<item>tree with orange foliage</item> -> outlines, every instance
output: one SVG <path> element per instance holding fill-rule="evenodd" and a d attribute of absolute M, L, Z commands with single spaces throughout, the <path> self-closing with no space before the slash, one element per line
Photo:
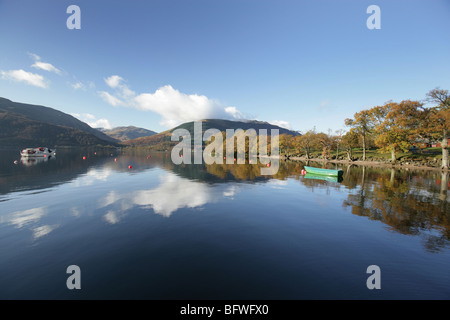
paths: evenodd
<path fill-rule="evenodd" d="M 450 95 L 448 90 L 444 90 L 437 88 L 432 90 L 427 93 L 427 100 L 430 102 L 437 103 L 437 106 L 431 107 L 428 114 L 428 128 L 433 138 L 441 140 L 442 156 L 442 169 L 449 169 L 449 147 L 448 143 L 450 127 Z"/>
<path fill-rule="evenodd" d="M 405 100 L 399 103 L 389 102 L 382 106 L 375 107 L 370 110 L 375 126 L 375 131 L 376 135 L 375 142 L 382 152 L 390 152 L 392 162 L 396 162 L 396 153 L 403 151 L 408 151 L 414 141 L 416 140 L 418 131 L 423 124 L 423 104 L 417 101 Z"/>
<path fill-rule="evenodd" d="M 331 130 L 329 130 L 328 134 L 321 132 L 316 134 L 315 139 L 318 146 L 322 147 L 322 156 L 327 160 L 330 156 L 330 152 L 332 148 L 333 144 L 333 137 L 331 133 Z"/>
<path fill-rule="evenodd" d="M 355 113 L 353 119 L 349 118 L 345 119 L 345 125 L 351 127 L 354 133 L 355 133 L 361 138 L 363 151 L 363 160 L 366 160 L 366 150 L 368 138 L 369 134 L 371 134 L 373 130 L 373 120 L 371 114 L 369 110 L 362 110 L 362 111 Z"/>
<path fill-rule="evenodd" d="M 342 136 L 342 138 L 341 142 L 345 149 L 347 153 L 347 159 L 352 162 L 352 152 L 353 148 L 357 147 L 358 143 L 358 136 L 353 130 L 349 130 L 346 134 Z"/>
<path fill-rule="evenodd" d="M 310 153 L 315 143 L 316 132 L 315 127 L 313 129 L 309 130 L 301 135 L 296 136 L 295 139 L 295 146 L 298 150 L 302 150 L 304 151 L 306 155 L 306 159 L 310 159 Z"/>

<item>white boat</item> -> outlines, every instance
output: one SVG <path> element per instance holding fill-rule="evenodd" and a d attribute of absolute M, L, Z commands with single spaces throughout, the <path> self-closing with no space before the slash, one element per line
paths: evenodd
<path fill-rule="evenodd" d="M 22 150 L 21 152 L 21 156 L 24 157 L 47 157 L 51 156 L 56 155 L 56 151 L 55 149 L 51 149 L 44 147 L 40 147 L 38 148 L 27 148 Z"/>

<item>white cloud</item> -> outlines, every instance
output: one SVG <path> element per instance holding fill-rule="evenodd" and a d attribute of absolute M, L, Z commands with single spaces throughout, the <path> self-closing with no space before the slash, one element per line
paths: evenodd
<path fill-rule="evenodd" d="M 231 115 L 232 117 L 237 119 L 241 119 L 243 118 L 243 114 L 235 107 L 225 107 L 225 109 L 224 109 L 226 113 Z"/>
<path fill-rule="evenodd" d="M 38 55 L 31 53 L 28 54 L 35 60 L 35 62 L 32 66 L 32 67 L 50 72 L 55 72 L 53 73 L 61 74 L 61 71 L 50 63 L 40 61 L 41 59 Z"/>
<path fill-rule="evenodd" d="M 99 91 L 98 93 L 104 101 L 113 106 L 122 106 L 134 108 L 139 110 L 155 112 L 162 117 L 161 124 L 167 127 L 173 127 L 185 122 L 211 118 L 228 119 L 230 120 L 243 119 L 243 115 L 236 107 L 224 105 L 218 101 L 199 94 L 186 94 L 174 89 L 170 84 L 159 88 L 153 93 L 142 93 L 137 95 L 124 83 L 124 79 L 118 75 L 114 75 L 104 79 L 106 84 L 115 91 L 113 93 Z"/>
<path fill-rule="evenodd" d="M 323 102 L 322 100 L 317 108 L 318 111 L 325 111 L 330 108 L 329 104 L 329 100 L 323 100 Z"/>
<path fill-rule="evenodd" d="M 274 120 L 269 122 L 270 124 L 278 126 L 286 129 L 291 130 L 291 126 L 289 122 L 281 120 Z"/>
<path fill-rule="evenodd" d="M 103 100 L 109 104 L 113 106 L 125 106 L 125 102 L 108 93 L 108 92 L 103 91 L 99 91 L 98 93 Z"/>
<path fill-rule="evenodd" d="M 127 85 L 122 82 L 124 82 L 123 78 L 117 75 L 114 75 L 104 79 L 106 84 L 112 89 L 116 89 L 115 91 L 116 95 L 120 95 L 118 96 L 125 99 L 135 96 L 135 92 L 129 89 Z"/>
<path fill-rule="evenodd" d="M 93 128 L 97 128 L 112 129 L 113 127 L 109 121 L 105 118 L 96 119 L 96 118 L 93 114 L 87 113 L 80 114 L 78 113 L 70 113 L 72 116 L 86 123 Z"/>
<path fill-rule="evenodd" d="M 107 84 L 109 87 L 114 88 L 118 87 L 120 83 L 123 79 L 119 76 L 118 75 L 114 75 L 104 79 Z"/>
<path fill-rule="evenodd" d="M 40 60 L 41 59 L 40 56 L 39 56 L 36 54 L 32 53 L 28 53 L 30 57 L 36 61 Z"/>
<path fill-rule="evenodd" d="M 76 90 L 80 89 L 84 89 L 86 87 L 82 84 L 84 83 L 78 82 L 77 83 L 71 84 L 72 88 Z"/>
<path fill-rule="evenodd" d="M 48 84 L 44 77 L 38 74 L 28 72 L 22 69 L 18 69 L 20 70 L 0 71 L 0 74 L 2 78 L 2 79 L 14 81 L 19 82 L 23 82 L 27 84 L 42 88 L 47 88 Z"/>
<path fill-rule="evenodd" d="M 50 72 L 54 72 L 58 74 L 62 73 L 61 72 L 61 71 L 52 65 L 53 64 L 37 61 L 31 66 L 35 68 L 44 70 Z"/>
<path fill-rule="evenodd" d="M 113 127 L 109 121 L 110 120 L 104 119 L 106 118 L 102 118 L 91 122 L 86 122 L 93 128 L 97 128 L 112 129 Z"/>
<path fill-rule="evenodd" d="M 172 127 L 185 122 L 209 118 L 235 119 L 238 112 L 234 107 L 225 107 L 218 102 L 211 99 L 203 95 L 181 93 L 169 85 L 157 89 L 154 93 L 144 93 L 139 95 L 134 98 L 134 106 L 141 110 L 152 111 L 162 116 L 161 124 L 168 127 Z"/>
<path fill-rule="evenodd" d="M 87 119 L 94 120 L 95 118 L 95 116 L 94 115 L 89 113 L 85 113 L 84 115 Z"/>

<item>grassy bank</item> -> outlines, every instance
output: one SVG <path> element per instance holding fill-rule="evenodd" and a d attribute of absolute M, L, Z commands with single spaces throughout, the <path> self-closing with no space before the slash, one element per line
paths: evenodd
<path fill-rule="evenodd" d="M 352 150 L 352 156 L 351 161 L 348 159 L 346 151 L 340 151 L 338 155 L 336 151 L 331 152 L 327 158 L 324 157 L 321 150 L 313 150 L 310 154 L 310 161 L 327 161 L 339 163 L 349 163 L 373 165 L 384 165 L 399 167 L 407 167 L 440 169 L 441 167 L 442 153 L 440 148 L 428 148 L 416 151 L 417 152 L 401 152 L 396 155 L 396 161 L 392 162 L 390 153 L 381 153 L 376 149 L 366 149 L 366 158 L 363 162 L 363 152 L 362 148 L 356 148 Z M 286 158 L 293 160 L 299 160 L 303 161 L 307 160 L 305 153 L 296 153 L 292 150 Z"/>

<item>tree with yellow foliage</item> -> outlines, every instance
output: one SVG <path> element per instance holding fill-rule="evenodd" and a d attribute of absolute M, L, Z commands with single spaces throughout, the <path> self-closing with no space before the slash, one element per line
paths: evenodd
<path fill-rule="evenodd" d="M 361 138 L 363 151 L 363 159 L 361 160 L 366 160 L 366 152 L 367 144 L 369 136 L 372 132 L 373 128 L 372 116 L 369 110 L 362 110 L 362 111 L 355 113 L 353 119 L 349 118 L 345 119 L 345 125 L 351 127 L 354 133 L 355 133 Z"/>
<path fill-rule="evenodd" d="M 442 169 L 449 169 L 449 147 L 448 143 L 450 127 L 450 95 L 448 90 L 444 90 L 437 88 L 432 90 L 427 93 L 427 100 L 430 102 L 437 103 L 437 105 L 428 109 L 428 123 L 427 127 L 429 130 L 433 138 L 441 141 L 442 155 Z"/>
<path fill-rule="evenodd" d="M 417 131 L 422 123 L 422 108 L 423 104 L 417 101 L 405 100 L 399 103 L 393 102 L 389 102 L 382 106 L 375 107 L 369 110 L 375 126 L 374 131 L 376 135 L 375 142 L 378 147 L 380 152 L 390 152 L 392 162 L 396 162 L 396 153 L 403 151 L 408 151 L 415 140 L 417 136 Z"/>
<path fill-rule="evenodd" d="M 358 136 L 354 131 L 353 129 L 352 129 L 342 136 L 341 144 L 342 144 L 347 153 L 347 159 L 352 162 L 352 150 L 358 146 Z"/>
<path fill-rule="evenodd" d="M 306 159 L 310 159 L 310 153 L 315 143 L 316 132 L 314 127 L 313 129 L 309 130 L 303 134 L 295 137 L 295 148 L 299 150 L 303 150 L 304 151 L 306 155 Z"/>

